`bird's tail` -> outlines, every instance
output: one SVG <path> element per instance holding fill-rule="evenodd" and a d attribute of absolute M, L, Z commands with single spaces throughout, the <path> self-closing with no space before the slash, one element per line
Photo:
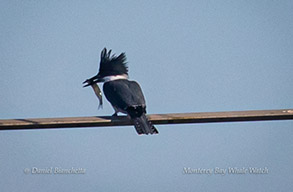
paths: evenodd
<path fill-rule="evenodd" d="M 140 117 L 136 117 L 132 118 L 132 120 L 134 124 L 136 130 L 139 135 L 144 134 L 158 134 L 158 131 L 147 118 L 144 112 Z"/>
<path fill-rule="evenodd" d="M 146 110 L 145 106 L 132 106 L 127 108 L 127 112 L 130 116 L 132 120 L 136 130 L 139 135 L 144 134 L 158 134 L 158 131 L 152 124 L 148 119 L 146 116 Z"/>

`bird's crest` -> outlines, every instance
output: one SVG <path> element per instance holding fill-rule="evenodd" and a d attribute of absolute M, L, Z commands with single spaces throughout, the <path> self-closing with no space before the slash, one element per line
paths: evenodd
<path fill-rule="evenodd" d="M 124 74 L 128 75 L 128 68 L 126 62 L 126 57 L 125 53 L 121 53 L 119 56 L 115 56 L 115 54 L 111 55 L 111 51 L 113 50 L 109 50 L 108 53 L 106 48 L 104 48 L 101 53 L 101 58 L 99 71 L 98 75 L 101 77 L 103 77 L 113 75 L 120 75 Z"/>

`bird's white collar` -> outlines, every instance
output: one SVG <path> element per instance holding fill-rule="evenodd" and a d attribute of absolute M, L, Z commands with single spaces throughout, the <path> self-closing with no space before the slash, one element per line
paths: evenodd
<path fill-rule="evenodd" d="M 104 82 L 106 82 L 122 79 L 128 79 L 128 75 L 113 75 L 111 76 L 107 76 L 103 78 L 104 80 Z"/>

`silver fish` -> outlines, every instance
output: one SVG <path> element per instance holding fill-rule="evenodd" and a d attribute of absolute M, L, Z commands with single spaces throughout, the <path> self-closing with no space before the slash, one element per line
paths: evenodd
<path fill-rule="evenodd" d="M 103 106 L 102 93 L 97 83 L 93 83 L 92 85 L 91 83 L 91 86 L 93 89 L 95 93 L 99 100 L 99 104 L 98 109 L 103 108 Z"/>

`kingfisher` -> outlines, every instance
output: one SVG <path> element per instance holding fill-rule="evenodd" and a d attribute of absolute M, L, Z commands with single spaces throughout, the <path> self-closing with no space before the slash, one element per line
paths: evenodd
<path fill-rule="evenodd" d="M 144 134 L 158 134 L 158 130 L 152 124 L 148 119 L 146 115 L 146 104 L 144 96 L 141 88 L 139 84 L 135 81 L 129 80 L 128 71 L 128 67 L 126 61 L 126 57 L 125 53 L 121 53 L 120 55 L 116 56 L 115 54 L 111 55 L 111 50 L 107 51 L 106 47 L 101 51 L 100 65 L 98 74 L 88 79 L 83 82 L 84 87 L 92 86 L 100 100 L 101 105 L 101 93 L 96 83 L 103 83 L 103 92 L 107 99 L 111 104 L 115 112 L 112 116 L 117 116 L 118 112 L 126 114 L 131 120 L 136 130 L 139 135 Z"/>

